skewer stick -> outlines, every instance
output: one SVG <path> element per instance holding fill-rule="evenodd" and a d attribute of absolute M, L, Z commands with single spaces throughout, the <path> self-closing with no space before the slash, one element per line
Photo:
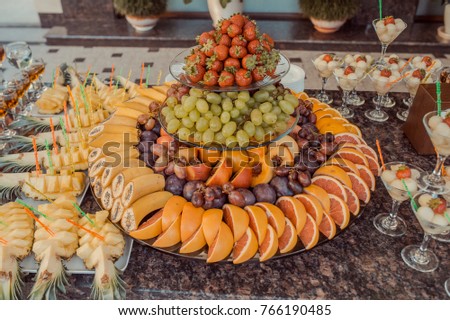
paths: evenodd
<path fill-rule="evenodd" d="M 412 55 L 405 63 L 398 71 L 400 74 L 404 69 L 405 67 L 409 65 L 409 64 L 413 58 Z"/>
<path fill-rule="evenodd" d="M 150 65 L 147 66 L 146 81 L 146 88 L 150 87 L 149 86 L 150 70 Z"/>
<path fill-rule="evenodd" d="M 85 79 L 83 83 L 83 87 L 87 85 L 86 84 L 89 74 L 90 74 L 91 66 L 88 66 L 88 70 L 86 74 Z"/>
<path fill-rule="evenodd" d="M 35 216 L 31 210 L 26 207 L 25 208 L 25 212 L 31 217 L 47 231 L 52 237 L 56 235 L 55 234 L 48 226 L 43 223 Z"/>
<path fill-rule="evenodd" d="M 382 165 L 382 169 L 384 170 L 385 169 L 385 165 L 381 149 L 380 144 L 378 139 L 377 138 L 376 143 L 379 155 L 380 161 Z"/>
<path fill-rule="evenodd" d="M 35 159 L 36 171 L 39 177 L 40 173 L 41 175 L 41 170 L 39 162 L 38 151 L 37 149 L 36 138 L 33 136 L 32 140 L 34 152 Z"/>
<path fill-rule="evenodd" d="M 402 182 L 405 189 L 406 190 L 409 197 L 411 201 L 412 205 L 414 209 L 415 210 L 419 209 L 418 208 L 417 204 L 413 198 L 412 194 L 411 193 L 408 188 L 404 179 L 401 179 Z"/>
<path fill-rule="evenodd" d="M 109 89 L 110 89 L 111 91 L 113 82 L 114 70 L 114 64 L 112 64 L 111 72 L 110 77 Z"/>
<path fill-rule="evenodd" d="M 426 72 L 430 72 L 436 63 L 436 59 L 435 61 L 433 61 L 431 65 L 426 69 Z"/>
<path fill-rule="evenodd" d="M 158 74 L 157 83 L 158 87 L 160 85 L 162 74 L 162 70 L 160 70 Z"/>
<path fill-rule="evenodd" d="M 70 126 L 68 114 L 67 107 L 67 103 L 68 102 L 64 101 L 64 113 L 65 119 L 66 129 L 69 133 L 71 131 Z"/>
<path fill-rule="evenodd" d="M 55 75 L 53 84 L 53 88 L 56 87 L 57 82 L 59 74 L 59 66 L 57 66 L 55 70 Z"/>
<path fill-rule="evenodd" d="M 5 246 L 9 243 L 8 242 L 6 239 L 0 237 L 0 244 L 1 244 Z"/>
<path fill-rule="evenodd" d="M 66 221 L 79 228 L 87 232 L 93 236 L 101 240 L 101 241 L 105 241 L 105 238 L 99 234 L 93 231 L 86 228 L 72 220 L 68 218 L 66 218 Z"/>
<path fill-rule="evenodd" d="M 57 154 L 59 153 L 58 148 L 58 146 L 56 140 L 54 126 L 53 122 L 53 118 L 50 117 L 49 121 L 50 123 L 52 138 L 53 147 L 53 151 Z"/>
<path fill-rule="evenodd" d="M 144 63 L 142 63 L 140 77 L 139 87 L 142 88 L 143 82 L 143 80 L 145 69 Z"/>
<path fill-rule="evenodd" d="M 95 226 L 95 222 L 91 219 L 88 216 L 75 202 L 72 203 L 73 205 L 81 215 L 87 219 L 93 226 Z"/>
<path fill-rule="evenodd" d="M 387 83 L 387 86 L 391 86 L 396 83 L 400 81 L 409 75 L 409 72 L 406 72 L 405 74 L 391 82 Z"/>
<path fill-rule="evenodd" d="M 43 193 L 35 187 L 26 181 L 24 183 L 27 185 L 36 192 L 40 194 L 42 196 L 48 201 L 53 204 L 55 202 L 49 198 Z"/>
<path fill-rule="evenodd" d="M 19 199 L 16 199 L 16 202 L 22 205 L 26 208 L 32 212 L 33 212 L 41 216 L 42 216 L 48 220 L 53 220 L 48 217 L 48 216 L 34 208 L 28 205 Z"/>

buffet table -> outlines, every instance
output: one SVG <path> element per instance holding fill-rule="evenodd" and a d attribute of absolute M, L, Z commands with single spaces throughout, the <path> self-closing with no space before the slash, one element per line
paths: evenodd
<path fill-rule="evenodd" d="M 391 200 L 381 181 L 377 178 L 377 187 L 372 199 L 360 216 L 351 226 L 335 239 L 313 249 L 309 252 L 293 256 L 269 261 L 265 263 L 251 262 L 236 266 L 229 263 L 220 263 L 209 265 L 202 261 L 172 256 L 135 243 L 131 255 L 128 267 L 124 273 L 123 278 L 128 285 L 126 299 L 316 299 L 446 299 L 443 284 L 450 274 L 449 245 L 444 243 L 432 242 L 432 248 L 442 262 L 437 271 L 430 273 L 417 272 L 405 265 L 400 256 L 401 249 L 409 244 L 419 244 L 424 234 L 407 203 L 402 205 L 399 214 L 406 220 L 408 227 L 407 234 L 400 238 L 393 238 L 380 234 L 372 224 L 373 217 L 380 212 L 390 210 Z M 369 107 L 373 92 L 363 93 L 367 101 L 365 106 L 354 107 L 356 116 L 352 121 L 361 128 L 364 138 L 370 146 L 375 147 L 375 140 L 379 138 L 385 161 L 403 160 L 417 165 L 426 170 L 431 170 L 435 161 L 435 156 L 418 156 L 401 130 L 402 122 L 395 117 L 398 107 L 387 109 L 390 118 L 387 122 L 379 124 L 370 121 L 363 116 L 365 109 Z M 88 299 L 93 276 L 85 275 L 71 275 L 66 295 L 58 295 L 59 299 Z M 86 212 L 93 212 L 99 209 L 89 190 L 82 207 Z M 33 275 L 28 275 L 25 279 L 25 295 L 31 290 Z M 399 105 L 406 94 L 398 93 L 391 93 Z M 335 99 L 334 106 L 340 103 L 340 95 L 336 90 L 333 94 Z"/>

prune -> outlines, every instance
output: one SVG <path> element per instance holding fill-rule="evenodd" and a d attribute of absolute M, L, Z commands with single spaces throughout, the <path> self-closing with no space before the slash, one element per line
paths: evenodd
<path fill-rule="evenodd" d="M 227 201 L 227 195 L 223 193 L 222 192 L 221 196 L 213 200 L 213 208 L 217 208 L 219 209 L 223 207 L 223 205 L 225 205 Z"/>
<path fill-rule="evenodd" d="M 198 207 L 202 207 L 205 203 L 205 201 L 203 193 L 201 191 L 197 190 L 198 191 L 194 191 L 192 195 L 191 201 L 194 206 L 198 208 Z"/>
<path fill-rule="evenodd" d="M 325 134 L 325 140 L 328 142 L 333 142 L 334 140 L 334 135 L 332 133 L 328 132 L 326 133 Z"/>
<path fill-rule="evenodd" d="M 335 146 L 333 142 L 323 142 L 321 145 L 321 152 L 327 155 L 331 155 L 334 151 L 334 146 Z"/>
<path fill-rule="evenodd" d="M 244 207 L 246 204 L 244 195 L 239 191 L 237 190 L 232 190 L 228 195 L 228 202 L 239 207 Z"/>
<path fill-rule="evenodd" d="M 165 190 L 170 192 L 175 195 L 182 196 L 184 187 L 186 183 L 186 180 L 182 179 L 178 179 L 175 175 L 170 175 L 166 180 Z"/>
<path fill-rule="evenodd" d="M 278 197 L 285 196 L 292 196 L 293 192 L 289 189 L 288 184 L 288 178 L 286 177 L 282 177 L 276 176 L 270 181 L 270 186 L 274 188 Z"/>
<path fill-rule="evenodd" d="M 245 205 L 252 205 L 256 203 L 256 198 L 253 193 L 249 190 L 244 188 L 240 188 L 236 190 L 239 191 L 244 197 L 245 201 Z"/>
<path fill-rule="evenodd" d="M 313 141 L 309 141 L 309 146 L 313 148 L 319 148 L 321 147 L 321 143 L 317 140 L 311 140 Z"/>
<path fill-rule="evenodd" d="M 311 184 L 311 180 L 310 175 L 306 172 L 300 171 L 299 173 L 298 171 L 297 178 L 298 182 L 300 183 L 302 187 L 306 187 L 310 185 Z"/>
<path fill-rule="evenodd" d="M 159 137 L 161 127 L 161 123 L 160 125 L 159 121 L 156 121 L 154 128 L 153 127 L 152 132 L 155 132 Z"/>
<path fill-rule="evenodd" d="M 175 166 L 173 161 L 170 161 L 167 166 L 165 170 L 164 171 L 165 174 L 169 176 L 174 174 L 174 168 Z"/>
<path fill-rule="evenodd" d="M 186 200 L 191 201 L 193 193 L 199 189 L 200 188 L 201 182 L 199 181 L 189 181 L 184 185 L 183 192 L 183 196 Z"/>
<path fill-rule="evenodd" d="M 315 155 L 318 162 L 320 163 L 324 163 L 327 159 L 326 155 L 320 151 L 317 151 Z"/>
<path fill-rule="evenodd" d="M 295 194 L 299 194 L 303 192 L 303 189 L 300 183 L 296 180 L 289 180 L 288 182 L 288 186 L 291 191 Z"/>
<path fill-rule="evenodd" d="M 289 174 L 290 168 L 285 166 L 286 165 L 282 165 L 282 166 L 275 167 L 274 170 L 275 175 L 280 176 L 287 176 Z"/>
<path fill-rule="evenodd" d="M 308 117 L 308 121 L 311 123 L 315 124 L 317 120 L 317 116 L 313 113 L 311 113 Z"/>
<path fill-rule="evenodd" d="M 168 154 L 168 152 L 167 147 L 161 144 L 153 144 L 151 147 L 151 153 L 152 151 L 155 155 L 159 157 L 163 156 L 167 156 Z"/>
<path fill-rule="evenodd" d="M 155 160 L 155 162 L 153 168 L 155 172 L 160 172 L 164 171 L 167 167 L 169 162 L 168 157 L 162 156 Z"/>
<path fill-rule="evenodd" d="M 148 131 L 150 131 L 155 127 L 156 121 L 154 118 L 149 118 L 145 125 L 145 129 Z"/>
<path fill-rule="evenodd" d="M 149 153 L 151 149 L 151 143 L 149 142 L 143 141 L 145 142 L 140 142 L 138 145 L 138 149 L 141 154 L 145 153 Z"/>
<path fill-rule="evenodd" d="M 159 110 L 160 108 L 160 104 L 158 102 L 154 101 L 150 103 L 149 107 L 149 111 L 153 113 Z"/>
<path fill-rule="evenodd" d="M 212 201 L 216 198 L 215 193 L 215 192 L 212 188 L 208 187 L 206 189 L 205 187 L 204 195 L 205 201 Z"/>
<path fill-rule="evenodd" d="M 145 141 L 152 142 L 156 141 L 158 137 L 153 131 L 143 131 L 141 134 L 140 139 L 141 141 Z"/>
<path fill-rule="evenodd" d="M 297 171 L 293 170 L 292 169 L 289 173 L 288 178 L 290 181 L 296 181 L 298 179 L 298 175 Z"/>
<path fill-rule="evenodd" d="M 252 190 L 257 202 L 268 202 L 274 204 L 277 198 L 275 189 L 273 188 L 268 184 L 258 184 Z"/>
<path fill-rule="evenodd" d="M 309 141 L 303 138 L 298 138 L 297 141 L 298 147 L 301 149 L 307 148 L 309 145 Z"/>
<path fill-rule="evenodd" d="M 214 191 L 214 194 L 216 199 L 220 198 L 224 196 L 224 194 L 222 190 L 222 187 L 218 186 L 213 186 L 209 187 Z M 226 199 L 226 196 L 225 197 Z"/>

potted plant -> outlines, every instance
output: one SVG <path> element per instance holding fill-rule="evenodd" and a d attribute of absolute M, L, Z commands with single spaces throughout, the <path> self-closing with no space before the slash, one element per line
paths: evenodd
<path fill-rule="evenodd" d="M 445 5 L 444 12 L 444 26 L 439 27 L 438 30 L 438 35 L 445 40 L 450 40 L 450 1 L 448 0 L 442 0 L 442 5 Z"/>
<path fill-rule="evenodd" d="M 300 7 L 303 13 L 309 17 L 316 30 L 323 33 L 332 33 L 337 31 L 347 20 L 355 15 L 360 5 L 360 0 L 299 0 Z"/>
<path fill-rule="evenodd" d="M 144 32 L 153 29 L 156 25 L 158 21 L 161 14 L 165 12 L 167 4 L 167 0 L 113 0 L 114 6 L 118 13 L 125 15 L 128 22 L 134 27 L 137 32 Z"/>
<path fill-rule="evenodd" d="M 243 0 L 208 0 L 207 2 L 210 15 L 213 21 L 213 26 L 216 27 L 219 20 L 226 18 L 228 18 L 232 15 L 236 13 L 242 13 L 244 4 L 243 5 Z M 184 0 L 184 4 L 189 4 L 193 0 Z"/>

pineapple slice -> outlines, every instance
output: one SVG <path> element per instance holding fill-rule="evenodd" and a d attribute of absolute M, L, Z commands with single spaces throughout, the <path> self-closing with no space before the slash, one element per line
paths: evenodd
<path fill-rule="evenodd" d="M 121 232 L 110 222 L 107 219 L 109 212 L 104 210 L 96 213 L 95 215 L 89 214 L 89 218 L 95 221 L 95 227 L 91 225 L 85 216 L 78 223 L 104 237 L 104 241 L 81 229 L 78 230 L 80 247 L 77 250 L 77 255 L 84 261 L 87 268 L 91 269 L 95 268 L 95 277 L 91 297 L 95 299 L 101 299 L 108 300 L 115 299 L 125 299 L 125 284 L 120 277 L 120 273 L 114 265 L 114 260 L 120 257 L 123 253 L 125 244 L 125 240 Z"/>

